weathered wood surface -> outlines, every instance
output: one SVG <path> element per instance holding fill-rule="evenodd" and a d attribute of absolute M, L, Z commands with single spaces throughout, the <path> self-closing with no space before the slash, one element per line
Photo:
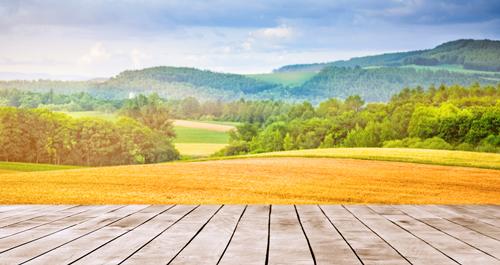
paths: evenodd
<path fill-rule="evenodd" d="M 103 205 L 99 206 L 75 205 L 0 205 L 0 264 L 475 264 L 500 264 L 500 207 L 488 205 Z"/>

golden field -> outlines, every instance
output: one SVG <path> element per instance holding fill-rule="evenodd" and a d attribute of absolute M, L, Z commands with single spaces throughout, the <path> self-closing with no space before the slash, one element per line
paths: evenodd
<path fill-rule="evenodd" d="M 320 157 L 327 158 L 347 158 L 371 160 L 393 161 L 443 165 L 472 167 L 496 169 L 500 169 L 500 154 L 496 153 L 472 152 L 467 151 L 445 150 L 422 149 L 402 148 L 327 148 L 323 149 L 317 149 L 299 150 L 275 152 L 250 155 L 246 157 L 311 157 L 316 158 Z"/>
<path fill-rule="evenodd" d="M 180 120 L 174 120 L 173 122 L 174 126 L 181 127 L 193 128 L 209 130 L 209 131 L 228 132 L 235 129 L 235 126 L 231 125 L 223 124 L 212 123 L 200 121 Z"/>
<path fill-rule="evenodd" d="M 277 158 L 252 158 L 195 162 L 182 162 L 148 165 L 74 169 L 70 170 L 2 174 L 0 181 L 0 204 L 29 203 L 43 204 L 47 203 L 66 204 L 150 204 L 179 203 L 187 204 L 272 203 L 278 204 L 293 203 L 393 203 L 416 204 L 433 203 L 442 204 L 463 203 L 500 204 L 500 170 L 381 161 L 325 158 Z"/>
<path fill-rule="evenodd" d="M 222 149 L 228 145 L 229 144 L 209 143 L 176 143 L 175 145 L 176 149 L 181 153 L 179 154 L 195 157 L 205 157 L 210 155 Z"/>

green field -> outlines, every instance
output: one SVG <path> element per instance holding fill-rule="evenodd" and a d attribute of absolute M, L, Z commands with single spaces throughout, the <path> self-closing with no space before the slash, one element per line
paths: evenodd
<path fill-rule="evenodd" d="M 259 80 L 271 83 L 280 84 L 286 86 L 299 86 L 314 76 L 317 72 L 276 72 L 278 73 L 255 74 L 251 74 L 246 76 Z"/>
<path fill-rule="evenodd" d="M 229 140 L 229 135 L 225 132 L 221 132 L 208 130 L 204 129 L 194 128 L 180 127 L 176 126 L 174 129 L 177 135 L 174 141 L 176 143 L 202 143 L 223 144 L 227 144 Z"/>
<path fill-rule="evenodd" d="M 439 165 L 471 167 L 493 169 L 500 169 L 500 154 L 494 153 L 459 151 L 422 149 L 402 148 L 326 148 L 324 149 L 314 149 L 274 152 L 227 157 L 214 157 L 201 160 L 210 160 L 244 158 L 267 157 L 295 157 L 318 158 L 345 158 L 367 160 L 389 161 Z"/>
<path fill-rule="evenodd" d="M 47 164 L 30 163 L 8 162 L 0 162 L 0 170 L 9 171 L 20 171 L 24 172 L 41 171 L 62 170 L 69 169 L 82 168 L 78 166 L 57 165 Z"/>

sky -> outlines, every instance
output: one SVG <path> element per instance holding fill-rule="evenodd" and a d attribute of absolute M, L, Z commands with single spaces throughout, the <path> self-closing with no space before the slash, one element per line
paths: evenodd
<path fill-rule="evenodd" d="M 263 73 L 288 64 L 324 62 L 386 52 L 403 51 L 431 48 L 444 42 L 463 38 L 486 39 L 500 39 L 500 1 L 496 0 L 441 0 L 314 0 L 306 1 L 284 0 L 217 0 L 207 1 L 187 0 L 139 1 L 129 0 L 115 1 L 31 0 L 17 1 L 1 0 L 0 5 L 0 79 L 24 78 L 82 79 L 114 76 L 122 71 L 162 65 L 173 66 L 185 66 L 222 72 L 243 73 Z"/>

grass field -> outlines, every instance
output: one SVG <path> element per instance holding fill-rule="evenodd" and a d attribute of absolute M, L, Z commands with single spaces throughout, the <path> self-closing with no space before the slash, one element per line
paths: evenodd
<path fill-rule="evenodd" d="M 400 148 L 330 148 L 326 149 L 321 149 L 299 150 L 279 152 L 265 153 L 253 155 L 249 155 L 246 157 L 307 157 L 342 158 L 348 158 L 370 160 L 408 162 L 428 164 L 471 167 L 495 169 L 500 169 L 500 154 L 492 153 L 457 151 L 420 149 Z"/>
<path fill-rule="evenodd" d="M 8 162 L 0 162 L 0 174 L 3 173 L 16 172 L 23 171 L 21 172 L 41 171 L 62 170 L 80 168 L 77 166 L 58 165 L 46 164 L 30 163 Z"/>
<path fill-rule="evenodd" d="M 176 126 L 174 129 L 177 135 L 174 141 L 176 143 L 208 143 L 223 144 L 227 144 L 229 139 L 227 133 L 223 132 L 213 131 L 204 129 L 181 127 Z"/>
<path fill-rule="evenodd" d="M 313 72 L 279 72 L 275 73 L 255 74 L 246 75 L 247 76 L 258 80 L 267 82 L 271 83 L 280 84 L 286 86 L 300 86 L 305 82 L 313 77 L 317 73 Z"/>
<path fill-rule="evenodd" d="M 149 203 L 158 204 L 182 203 L 187 204 L 210 203 L 219 204 L 242 203 L 393 203 L 422 204 L 426 203 L 449 204 L 471 203 L 492 204 L 500 204 L 500 171 L 496 170 L 396 162 L 346 159 L 319 158 L 255 158 L 192 162 L 179 162 L 162 164 L 78 169 L 62 171 L 3 174 L 0 180 L 0 204 L 11 204 L 15 203 L 32 204 L 53 203 L 64 204 L 135 204 Z"/>
<path fill-rule="evenodd" d="M 227 144 L 209 143 L 176 143 L 175 146 L 180 153 L 189 159 L 195 157 L 193 158 L 205 157 L 209 155 L 213 154 L 218 151 L 227 146 Z"/>
<path fill-rule="evenodd" d="M 197 121 L 175 120 L 174 125 L 177 136 L 174 142 L 181 155 L 191 157 L 205 157 L 210 155 L 225 147 L 228 143 L 229 139 L 228 131 L 234 129 L 234 126 L 230 124 L 223 124 L 216 122 L 201 122 Z"/>

